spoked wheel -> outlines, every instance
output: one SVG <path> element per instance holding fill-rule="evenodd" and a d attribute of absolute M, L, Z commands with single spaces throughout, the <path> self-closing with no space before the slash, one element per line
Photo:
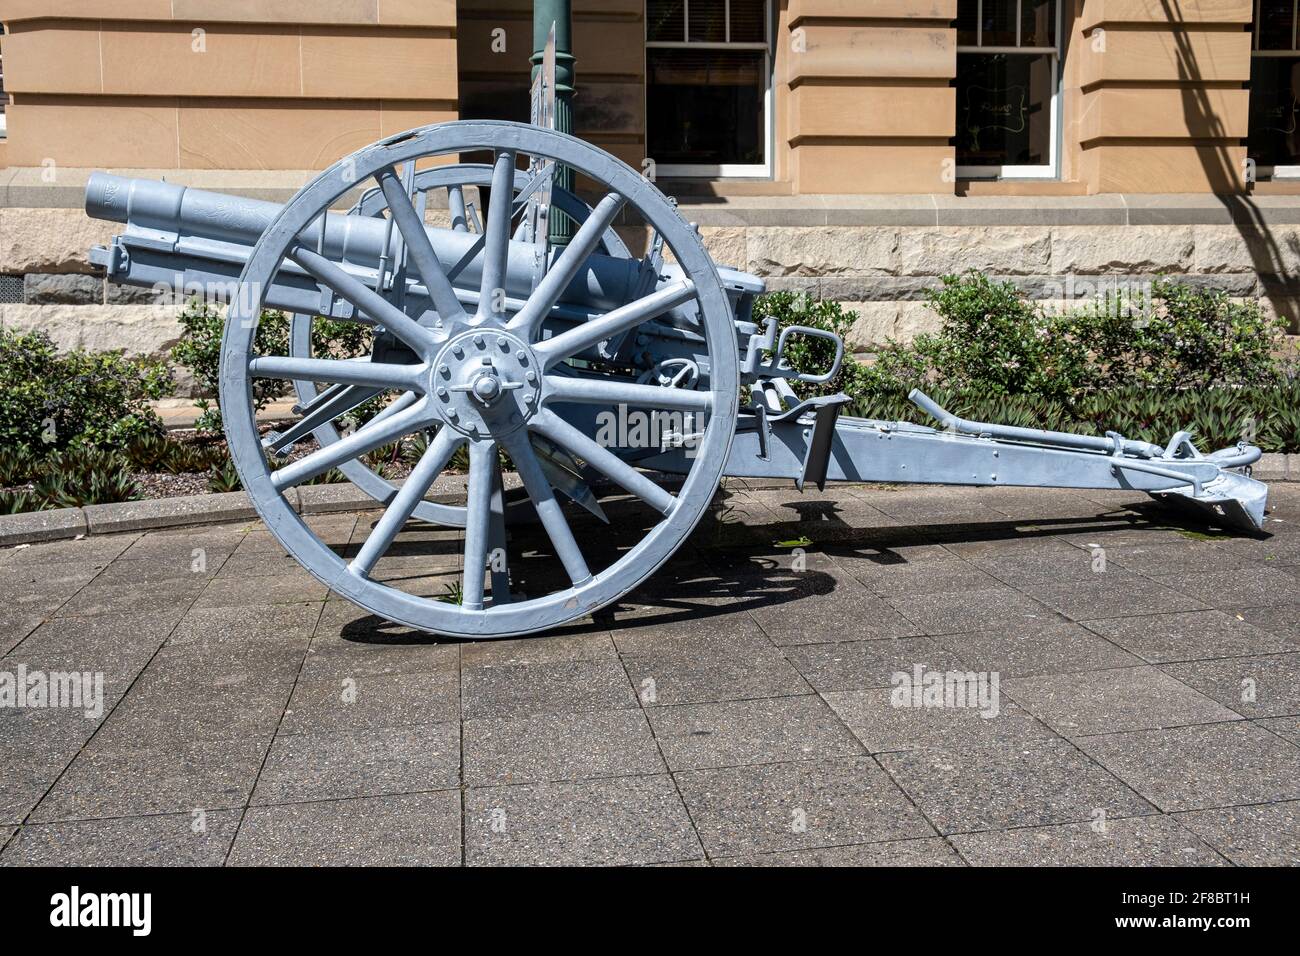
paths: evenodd
<path fill-rule="evenodd" d="M 370 387 L 359 385 L 337 385 L 321 390 L 313 381 L 297 380 L 291 382 L 303 417 L 290 429 L 262 441 L 269 452 L 287 449 L 310 434 L 323 447 L 341 440 L 338 420 L 381 393 Z M 410 189 L 413 202 L 419 208 L 423 196 L 426 203 L 430 193 L 444 192 L 453 231 L 472 232 L 477 225 L 466 191 L 491 186 L 493 167 L 482 164 L 455 164 L 416 171 Z M 382 504 L 390 503 L 399 488 L 361 457 L 341 463 L 338 470 L 361 491 Z M 465 528 L 465 508 L 423 500 L 417 503 L 412 518 L 449 527 Z M 316 316 L 297 312 L 290 319 L 290 356 L 313 357 L 312 332 Z M 566 213 L 577 223 L 585 222 L 592 210 L 575 195 L 554 186 L 551 196 L 552 205 Z M 383 190 L 377 186 L 365 192 L 349 214 L 381 218 L 388 210 Z M 612 226 L 603 234 L 596 250 L 613 258 L 632 259 L 631 254 Z M 527 189 L 530 180 L 525 170 L 516 170 L 512 190 L 517 197 Z M 415 400 L 415 394 L 407 392 L 392 400 L 400 408 Z M 395 278 L 403 280 L 405 262 L 395 270 Z"/>
<path fill-rule="evenodd" d="M 378 616 L 427 631 L 470 638 L 502 637 L 545 630 L 592 612 L 635 587 L 672 555 L 702 516 L 721 477 L 734 431 L 738 394 L 737 344 L 731 310 L 715 269 L 699 238 L 659 191 L 622 162 L 576 138 L 519 123 L 466 121 L 421 128 L 369 147 L 320 174 L 288 204 L 255 245 L 230 308 L 222 350 L 222 403 L 232 457 L 257 510 L 286 549 L 323 583 Z M 416 432 L 432 433 L 427 449 L 350 561 L 333 552 L 302 520 L 285 494 L 306 480 Z M 253 377 L 362 386 L 409 398 L 338 440 L 272 472 L 260 445 L 250 388 Z M 370 575 L 459 448 L 469 449 L 462 575 L 458 604 L 407 593 Z M 313 278 L 323 293 L 351 302 L 360 321 L 374 322 L 376 347 L 369 360 L 255 354 L 253 343 L 265 293 L 290 262 Z M 536 436 L 610 479 L 660 516 L 638 541 L 605 564 L 590 565 L 534 448 Z M 511 242 L 515 170 L 520 157 L 566 165 L 607 192 L 538 282 L 529 264 L 534 246 Z M 400 170 L 428 156 L 492 152 L 491 197 L 483 232 L 454 263 L 445 261 L 446 233 L 431 242 Z M 420 283 L 396 296 L 375 285 L 375 272 L 335 262 L 317 253 L 323 213 L 358 182 L 374 177 Z M 586 422 L 592 411 L 628 408 L 688 412 L 705 421 L 681 488 L 673 494 L 568 419 Z M 635 376 L 575 368 L 575 358 L 677 308 L 694 310 L 698 352 L 708 353 L 693 388 L 638 383 Z M 553 589 L 520 594 L 484 584 L 489 562 L 504 542 L 498 462 L 501 451 L 509 457 L 539 519 L 564 580 Z M 630 281 L 619 290 L 602 287 L 588 260 L 624 207 L 635 211 L 674 252 L 681 274 L 645 291 Z"/>

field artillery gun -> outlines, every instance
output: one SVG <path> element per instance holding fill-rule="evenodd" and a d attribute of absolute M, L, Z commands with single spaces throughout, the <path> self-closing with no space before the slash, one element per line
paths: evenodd
<path fill-rule="evenodd" d="M 843 343 L 823 331 L 752 320 L 753 298 L 765 288 L 759 278 L 713 264 L 698 234 L 666 196 L 633 169 L 587 142 L 537 126 L 491 121 L 461 121 L 420 128 L 369 146 L 320 173 L 284 206 L 96 173 L 86 187 L 87 214 L 127 225 L 123 233 L 91 254 L 114 282 L 178 289 L 222 290 L 229 306 L 221 352 L 221 405 L 231 456 L 259 514 L 288 551 L 321 582 L 378 616 L 430 632 L 480 640 L 543 631 L 602 608 L 638 586 L 677 550 L 706 512 L 723 476 L 790 478 L 799 486 L 837 481 L 1136 490 L 1202 511 L 1220 525 L 1255 532 L 1263 523 L 1267 488 L 1246 473 L 1261 452 L 1245 444 L 1204 456 L 1183 432 L 1163 447 L 1109 433 L 1100 437 L 965 421 L 915 391 L 911 398 L 938 421 L 939 428 L 847 417 L 842 393 L 801 401 L 790 382 L 830 382 L 843 358 Z M 463 530 L 462 579 L 455 602 L 412 594 L 375 577 L 376 565 L 412 518 Z M 336 467 L 385 508 L 367 539 L 346 558 L 325 545 L 297 513 L 289 496 L 297 485 Z M 654 512 L 638 543 L 593 566 L 574 533 L 565 500 L 600 511 L 593 486 L 615 485 Z M 522 593 L 512 576 L 501 454 L 511 461 L 562 573 L 537 593 Z M 311 324 L 318 315 L 372 327 L 372 352 L 349 358 L 311 355 Z M 299 421 L 281 433 L 259 433 L 252 394 L 254 379 L 278 379 L 297 390 Z M 392 483 L 366 466 L 367 453 L 417 433 L 428 445 L 404 483 Z M 790 367 L 786 348 L 797 335 L 832 339 L 835 365 L 818 375 Z M 259 317 L 269 307 L 293 314 L 287 355 L 259 355 L 253 346 Z M 431 485 L 461 448 L 469 461 L 464 505 L 425 500 Z M 558 166 L 572 170 L 603 196 L 591 206 L 554 184 Z M 620 222 L 646 226 L 652 238 L 646 256 L 633 255 L 613 227 Z M 577 224 L 568 244 L 551 246 L 547 218 L 558 208 Z M 365 402 L 384 402 L 382 411 L 345 435 L 335 423 Z M 267 460 L 310 435 L 321 447 L 276 469 Z M 348 213 L 329 211 L 361 184 L 371 184 Z M 449 227 L 429 226 L 429 213 L 444 200 Z M 638 418 L 670 427 L 604 428 Z"/>

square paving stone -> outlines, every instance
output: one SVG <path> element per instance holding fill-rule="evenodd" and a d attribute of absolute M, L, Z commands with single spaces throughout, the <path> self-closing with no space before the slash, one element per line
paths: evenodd
<path fill-rule="evenodd" d="M 459 720 L 459 675 L 453 667 L 440 670 L 409 674 L 360 675 L 338 679 L 300 681 L 294 689 L 280 729 L 281 734 L 312 733 L 382 727 L 399 727 Z"/>
<path fill-rule="evenodd" d="M 324 585 L 308 577 L 252 576 L 240 576 L 226 575 L 223 571 L 203 592 L 194 604 L 195 608 L 205 608 L 259 605 L 290 604 L 324 601 L 329 590 Z"/>
<path fill-rule="evenodd" d="M 1069 737 L 1240 719 L 1234 712 L 1149 665 L 1066 675 L 1048 675 L 1010 680 L 1003 687 L 1010 697 L 1062 735 Z"/>
<path fill-rule="evenodd" d="M 0 865 L 11 866 L 107 867 L 124 866 L 219 866 L 223 864 L 237 830 L 242 813 L 238 809 L 34 825 L 24 827 L 0 856 Z"/>
<path fill-rule="evenodd" d="M 536 714 L 521 718 L 487 718 L 467 720 L 464 725 L 465 781 L 470 786 L 504 785 L 613 776 L 663 774 L 665 766 L 644 715 L 638 709 L 578 713 Z"/>
<path fill-rule="evenodd" d="M 715 866 L 775 867 L 904 867 L 965 866 L 964 862 L 944 839 L 935 837 L 847 846 L 790 851 L 719 858 L 712 861 Z"/>
<path fill-rule="evenodd" d="M 837 581 L 829 593 L 812 593 L 800 595 L 789 601 L 766 603 L 752 609 L 750 613 L 776 645 L 790 645 L 824 642 L 830 640 L 860 640 L 889 639 L 920 634 L 920 629 L 882 598 L 868 591 L 850 577 Z"/>
<path fill-rule="evenodd" d="M 133 545 L 140 536 L 135 533 L 110 535 L 86 535 L 76 538 L 43 542 L 9 548 L 0 549 L 0 566 L 19 568 L 30 568 L 43 565 L 77 565 L 105 567 Z"/>
<path fill-rule="evenodd" d="M 519 786 L 471 789 L 465 795 L 466 862 L 472 865 L 620 865 L 697 860 L 704 856 L 672 779 L 665 774 Z"/>
<path fill-rule="evenodd" d="M 1149 615 L 1089 622 L 1088 628 L 1130 651 L 1151 664 L 1225 657 L 1234 657 L 1298 649 L 1291 642 L 1246 622 L 1237 616 L 1218 610 Z"/>
<path fill-rule="evenodd" d="M 831 709 L 817 695 L 716 703 L 685 705 L 652 709 L 649 714 L 655 737 L 673 771 L 861 755 L 862 748 Z"/>
<path fill-rule="evenodd" d="M 1238 866 L 1300 866 L 1300 802 L 1282 802 L 1270 804 L 1195 811 L 1176 814 L 1174 819 L 1194 832 Z"/>
<path fill-rule="evenodd" d="M 57 618 L 46 621 L 0 664 L 0 669 L 12 670 L 21 662 L 31 670 L 102 673 L 105 692 L 120 696 L 160 647 L 180 619 L 181 609 L 156 613 L 111 614 L 88 618 Z"/>
<path fill-rule="evenodd" d="M 972 564 L 986 572 L 1002 584 L 1017 587 L 1039 584 L 1055 584 L 1065 581 L 1090 579 L 1094 573 L 1092 551 L 1074 545 L 1055 537 L 1029 538 L 1029 546 L 1007 549 L 989 548 L 979 551 L 961 552 Z"/>
<path fill-rule="evenodd" d="M 1168 816 L 1138 817 L 957 835 L 949 839 L 965 860 L 974 866 L 1096 866 L 1107 867 L 1226 866 L 1221 856 L 1193 833 Z"/>
<path fill-rule="evenodd" d="M 461 660 L 464 667 L 543 664 L 571 661 L 613 660 L 617 653 L 609 631 L 595 630 L 587 633 L 548 635 L 544 639 L 528 638 L 501 641 L 495 640 L 470 642 L 460 645 Z"/>
<path fill-rule="evenodd" d="M 1256 657 L 1248 657 L 1166 665 L 1162 668 L 1166 673 L 1246 717 L 1269 717 L 1300 714 L 1300 652 Z"/>
<path fill-rule="evenodd" d="M 1080 621 L 1132 616 L 1147 610 L 1161 608 L 1179 611 L 1203 610 L 1209 606 L 1174 589 L 1176 582 L 1164 578 L 1167 587 L 1146 577 L 1122 570 L 1108 570 L 1087 578 L 1056 584 L 1025 586 L 1025 593 L 1073 620 Z"/>
<path fill-rule="evenodd" d="M 1152 806 L 1066 741 L 1047 741 L 1018 748 L 990 748 L 965 751 L 914 751 L 881 755 L 881 764 L 943 834 L 1073 822 L 1090 822 L 1099 810 L 1111 818 L 1152 813 Z"/>
<path fill-rule="evenodd" d="M 1281 570 L 1257 566 L 1250 568 L 1199 573 L 1151 575 L 1157 580 L 1211 606 L 1220 608 L 1237 607 L 1257 607 L 1283 604 L 1300 603 L 1300 579 Z"/>
<path fill-rule="evenodd" d="M 168 646 L 182 646 L 204 644 L 228 645 L 238 643 L 284 642 L 306 646 L 321 615 L 321 603 L 302 603 L 296 604 L 241 607 L 193 608 L 187 611 L 167 641 Z"/>
<path fill-rule="evenodd" d="M 252 804 L 269 804 L 346 798 L 450 789 L 460 786 L 460 725 L 454 722 L 401 727 L 368 728 L 330 733 L 315 733 L 281 736 L 274 739 L 252 798 Z"/>
<path fill-rule="evenodd" d="M 964 661 L 968 668 L 992 673 L 998 672 L 1002 680 L 1046 674 L 1061 674 L 1141 664 L 1138 658 L 1077 624 L 1058 621 L 1048 623 L 1032 622 L 994 630 L 940 636 L 937 641 Z"/>
<path fill-rule="evenodd" d="M 576 713 L 637 707 L 636 699 L 622 665 L 616 660 L 566 661 L 554 663 L 462 668 L 461 676 L 465 719 L 484 717 L 519 717 L 544 713 Z"/>
<path fill-rule="evenodd" d="M 1025 625 L 1036 622 L 1055 623 L 1060 618 L 1048 608 L 1011 588 L 1001 587 L 958 592 L 921 594 L 897 594 L 889 597 L 889 603 L 916 626 L 920 633 L 934 635 Z"/>
<path fill-rule="evenodd" d="M 389 796 L 249 808 L 230 853 L 230 865 L 277 866 L 450 866 L 461 864 L 460 797 L 454 790 L 432 793 Z"/>
<path fill-rule="evenodd" d="M 0 607 L 0 655 L 7 654 L 18 645 L 40 625 L 45 618 L 39 614 L 28 614 L 20 612 L 12 612 Z"/>
<path fill-rule="evenodd" d="M 344 637 L 323 630 L 318 632 L 308 647 L 302 673 L 303 680 L 341 679 L 347 677 L 454 670 L 460 665 L 461 646 L 442 642 L 430 635 L 401 630 L 394 632 L 377 632 L 366 636 Z"/>
<path fill-rule="evenodd" d="M 169 561 L 188 568 L 199 558 L 214 572 L 233 554 L 248 533 L 240 526 L 215 526 L 211 527 L 191 527 L 153 531 L 134 538 L 129 547 L 117 557 L 122 561 L 143 560 L 157 562 Z"/>
<path fill-rule="evenodd" d="M 619 653 L 631 656 L 647 656 L 652 655 L 690 657 L 698 654 L 743 655 L 751 652 L 771 649 L 774 645 L 752 618 L 743 612 L 718 613 L 711 607 L 707 613 L 688 617 L 678 608 L 652 608 L 638 605 L 628 609 L 630 613 L 617 619 L 611 635 Z"/>
<path fill-rule="evenodd" d="M 895 674 L 901 672 L 912 673 L 914 667 L 920 665 L 929 670 L 966 669 L 959 657 L 929 638 L 904 638 L 890 641 L 854 641 L 786 647 L 785 653 L 795 667 L 819 693 L 890 686 Z"/>
<path fill-rule="evenodd" d="M 89 583 L 74 596 L 60 607 L 57 617 L 88 617 L 122 613 L 141 613 L 172 609 L 185 610 L 191 605 L 209 582 L 204 575 L 159 581 L 96 580 Z"/>
<path fill-rule="evenodd" d="M 687 659 L 657 655 L 624 658 L 624 664 L 643 706 L 666 705 L 810 694 L 811 688 L 778 650 L 774 650 L 738 655 L 702 655 Z"/>
<path fill-rule="evenodd" d="M 28 707 L 0 709 L 0 764 L 9 759 L 10 755 L 29 754 L 63 756 L 65 765 L 101 726 L 116 700 L 105 694 L 103 714 L 96 716 L 94 706 L 77 709 L 69 707 L 49 708 Z"/>
<path fill-rule="evenodd" d="M 197 809 L 219 809 L 243 806 L 251 792 L 270 738 L 215 739 L 196 743 L 179 743 L 170 747 L 123 748 L 91 747 L 83 751 L 33 812 L 32 823 L 187 812 Z"/>
<path fill-rule="evenodd" d="M 1001 582 L 974 564 L 949 553 L 948 557 L 893 565 L 885 564 L 872 567 L 857 561 L 850 570 L 858 582 L 871 592 L 883 597 L 901 593 L 918 594 L 937 592 L 977 590 L 999 587 Z"/>
<path fill-rule="evenodd" d="M 99 568 L 83 565 L 68 566 L 55 563 L 47 566 L 16 568 L 0 567 L 0 605 L 8 613 L 46 617 L 54 615 L 97 576 Z"/>
<path fill-rule="evenodd" d="M 870 753 L 923 749 L 943 749 L 1025 745 L 1055 737 L 1047 728 L 1003 695 L 993 693 L 981 701 L 976 684 L 954 685 L 953 700 L 941 706 L 916 706 L 910 693 L 901 697 L 908 704 L 900 705 L 900 691 L 890 688 L 828 693 L 825 699 Z M 985 684 L 985 693 L 994 688 Z"/>
<path fill-rule="evenodd" d="M 1078 745 L 1132 788 L 1167 812 L 1250 804 L 1300 798 L 1300 749 L 1263 729 L 1245 721 L 1161 730 L 1130 732 L 1079 739 Z"/>
<path fill-rule="evenodd" d="M 1294 716 L 1278 718 L 1259 720 L 1255 720 L 1254 723 L 1288 740 L 1300 747 L 1300 717 Z"/>
<path fill-rule="evenodd" d="M 1228 608 L 1228 613 L 1272 634 L 1300 647 L 1300 604 L 1283 604 L 1269 607 L 1247 608 Z"/>
<path fill-rule="evenodd" d="M 1137 573 L 1149 575 L 1207 573 L 1250 567 L 1254 563 L 1252 559 L 1208 542 L 1186 540 L 1179 543 L 1154 543 L 1147 545 L 1118 545 L 1104 548 L 1108 566 L 1117 566 Z"/>
<path fill-rule="evenodd" d="M 870 758 L 851 758 L 829 761 L 805 761 L 749 767 L 687 771 L 675 775 L 694 824 L 711 856 L 727 856 L 934 836 L 934 831 L 898 788 Z"/>
<path fill-rule="evenodd" d="M 0 824 L 18 824 L 23 822 L 31 811 L 45 795 L 74 757 L 76 751 L 61 753 L 47 750 L 27 752 L 5 750 L 0 753 L 0 763 L 6 768 L 0 775 Z"/>
<path fill-rule="evenodd" d="M 136 689 L 147 693 L 161 691 L 164 687 L 177 688 L 180 693 L 198 684 L 219 689 L 262 684 L 291 684 L 299 675 L 307 649 L 307 640 L 299 636 L 298 640 L 207 642 L 164 646 L 153 657 Z"/>
<path fill-rule="evenodd" d="M 236 736 L 269 737 L 279 723 L 290 695 L 291 684 L 287 682 L 259 682 L 251 678 L 222 688 L 199 681 L 145 683 L 143 676 L 108 717 L 95 739 L 96 744 L 105 747 L 170 747 L 183 742 L 200 742 Z"/>

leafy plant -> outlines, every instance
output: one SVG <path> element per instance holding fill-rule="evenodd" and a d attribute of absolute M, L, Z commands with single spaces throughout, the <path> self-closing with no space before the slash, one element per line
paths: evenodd
<path fill-rule="evenodd" d="M 162 433 L 161 421 L 147 403 L 170 393 L 171 375 L 160 363 L 126 359 L 121 351 L 93 352 L 77 349 L 61 352 L 45 332 L 17 332 L 0 327 L 0 447 L 27 450 L 39 459 L 51 451 L 75 447 L 114 447 L 140 435 Z"/>
<path fill-rule="evenodd" d="M 218 434 L 221 430 L 221 415 L 218 402 L 220 379 L 220 354 L 225 325 L 224 311 L 215 306 L 195 299 L 188 304 L 179 317 L 183 335 L 169 353 L 173 362 L 190 369 L 201 394 L 195 403 L 201 411 L 195 428 L 202 434 Z M 312 354 L 319 357 L 346 358 L 368 351 L 371 335 L 370 329 L 362 324 L 316 317 L 312 325 Z M 261 314 L 254 336 L 254 350 L 260 354 L 288 355 L 290 320 L 284 313 L 266 309 Z M 252 380 L 253 400 L 257 411 L 285 393 L 290 384 L 282 380 L 257 378 Z M 365 421 L 383 405 L 373 399 L 351 413 L 356 421 Z"/>

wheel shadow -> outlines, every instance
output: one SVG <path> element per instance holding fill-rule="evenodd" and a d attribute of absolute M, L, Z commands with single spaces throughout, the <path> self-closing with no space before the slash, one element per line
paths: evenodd
<path fill-rule="evenodd" d="M 561 636 L 695 624 L 780 605 L 791 605 L 791 613 L 798 613 L 798 601 L 832 593 L 841 585 L 836 575 L 821 567 L 795 568 L 795 549 L 830 559 L 848 553 L 886 566 L 909 563 L 903 549 L 925 544 L 987 544 L 1083 534 L 1103 545 L 1108 536 L 1144 531 L 1182 531 L 1214 537 L 1222 534 L 1222 528 L 1171 512 L 1156 502 L 1137 502 L 1091 516 L 1033 519 L 1008 518 L 985 521 L 931 521 L 856 528 L 831 500 L 798 501 L 800 519 L 754 524 L 705 519 L 685 546 L 648 581 L 586 619 L 546 631 L 544 635 Z M 429 634 L 370 615 L 346 623 L 339 631 L 344 640 L 375 644 L 476 643 L 468 640 Z M 529 559 L 511 567 L 515 582 L 523 593 L 558 588 L 566 583 L 556 574 L 556 558 L 540 547 L 541 540 L 529 540 L 528 545 L 537 547 Z M 606 526 L 606 549 L 634 545 L 644 531 L 636 526 Z M 1272 536 L 1261 532 L 1255 539 L 1264 540 Z"/>

